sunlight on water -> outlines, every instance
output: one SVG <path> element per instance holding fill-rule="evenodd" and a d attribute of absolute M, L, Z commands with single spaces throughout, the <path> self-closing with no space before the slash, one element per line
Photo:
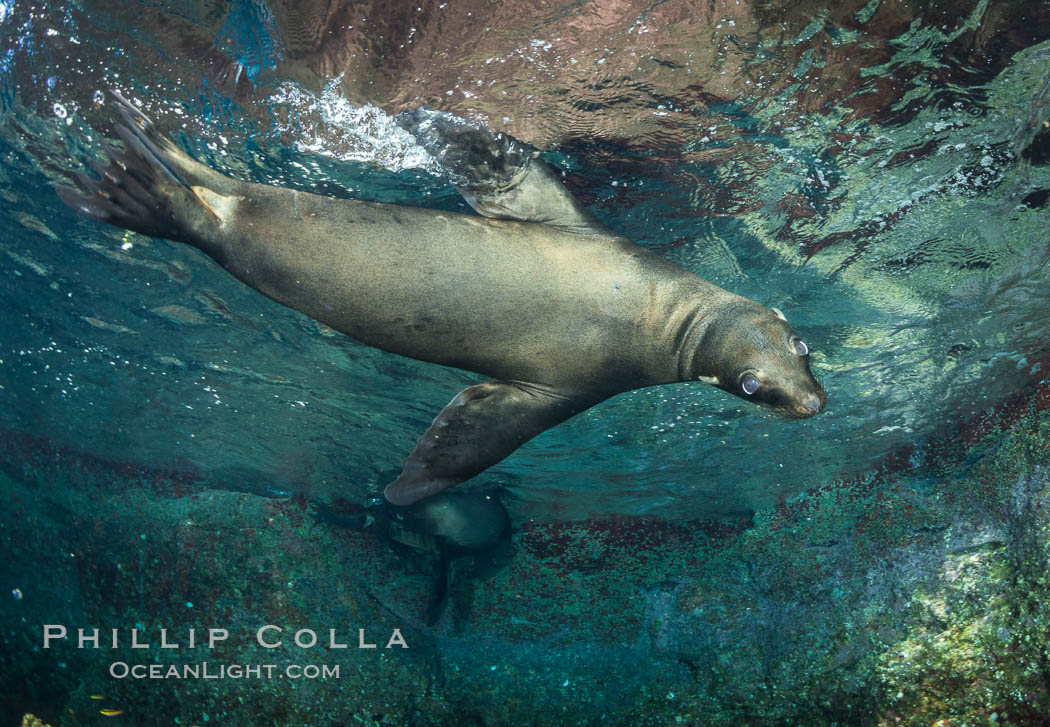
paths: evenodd
<path fill-rule="evenodd" d="M 266 101 L 279 117 L 285 115 L 290 118 L 306 117 L 307 122 L 287 128 L 275 127 L 279 133 L 293 133 L 295 149 L 305 154 L 319 154 L 344 162 L 365 162 L 396 172 L 412 168 L 423 169 L 438 176 L 442 175 L 441 167 L 409 134 L 398 126 L 391 117 L 375 106 L 355 106 L 339 94 L 340 77 L 327 84 L 321 95 L 317 96 L 292 83 L 284 83 Z"/>

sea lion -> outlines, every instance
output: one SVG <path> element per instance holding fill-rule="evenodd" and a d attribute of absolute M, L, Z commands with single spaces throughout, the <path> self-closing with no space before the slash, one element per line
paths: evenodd
<path fill-rule="evenodd" d="M 443 123 L 440 115 L 424 112 L 404 119 L 425 143 L 445 142 L 463 162 L 475 157 L 474 172 L 491 162 L 494 180 L 463 191 L 482 216 L 332 198 L 236 180 L 197 162 L 156 129 L 147 117 L 118 96 L 116 101 L 124 123 L 115 127 L 124 149 L 108 144 L 109 166 L 90 163 L 100 178 L 76 175 L 85 196 L 62 186 L 56 191 L 64 202 L 88 217 L 144 234 L 192 244 L 259 292 L 360 341 L 386 351 L 485 374 L 493 380 L 463 389 L 440 413 L 404 460 L 401 474 L 383 491 L 391 504 L 408 505 L 477 475 L 541 432 L 620 392 L 660 384 L 698 380 L 796 419 L 815 415 L 825 407 L 826 393 L 810 372 L 809 350 L 780 313 L 722 289 L 601 226 L 562 186 L 553 171 L 532 153 L 513 154 L 514 140 L 467 126 Z"/>
<path fill-rule="evenodd" d="M 460 565 L 461 576 L 477 578 L 490 575 L 505 563 L 510 552 L 511 522 L 508 513 L 498 498 L 491 494 L 445 491 L 405 507 L 393 506 L 376 497 L 367 508 L 317 503 L 313 503 L 312 514 L 316 522 L 360 532 L 369 531 L 392 547 L 435 560 L 435 574 L 426 609 L 426 623 L 432 627 L 439 620 L 448 602 L 454 579 L 454 563 L 470 560 L 469 566 Z"/>

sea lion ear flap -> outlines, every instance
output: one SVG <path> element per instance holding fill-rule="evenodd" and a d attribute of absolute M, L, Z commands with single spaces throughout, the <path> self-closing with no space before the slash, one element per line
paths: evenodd
<path fill-rule="evenodd" d="M 779 308 L 773 307 L 770 310 L 780 319 L 785 322 L 788 322 L 785 316 Z"/>

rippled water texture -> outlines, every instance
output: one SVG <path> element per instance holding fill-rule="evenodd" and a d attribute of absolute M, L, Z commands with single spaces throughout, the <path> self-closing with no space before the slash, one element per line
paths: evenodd
<path fill-rule="evenodd" d="M 0 427 L 48 437 L 106 458 L 197 473 L 216 487 L 356 499 L 386 482 L 430 419 L 474 376 L 389 355 L 345 339 L 243 287 L 194 250 L 79 220 L 59 203 L 50 188 L 90 155 L 114 118 L 103 89 L 120 88 L 198 156 L 236 176 L 333 195 L 467 211 L 432 159 L 392 124 L 389 114 L 424 104 L 489 123 L 541 148 L 575 193 L 607 224 L 724 287 L 782 310 L 808 343 L 830 398 L 827 413 L 805 422 L 781 421 L 720 392 L 691 384 L 622 395 L 547 433 L 477 481 L 511 487 L 518 517 L 561 519 L 613 513 L 653 513 L 678 519 L 759 508 L 830 480 L 864 477 L 890 467 L 919 467 L 930 445 L 1046 377 L 1050 238 L 1050 5 L 1046 2 L 851 2 L 837 3 L 669 2 L 505 3 L 443 1 L 414 3 L 270 2 L 38 4 L 0 0 L 0 178 L 4 325 L 0 334 Z"/>

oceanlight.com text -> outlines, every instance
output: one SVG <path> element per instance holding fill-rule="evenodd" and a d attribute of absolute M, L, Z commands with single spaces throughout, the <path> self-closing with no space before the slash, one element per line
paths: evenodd
<path fill-rule="evenodd" d="M 117 679 L 299 679 L 338 679 L 340 675 L 340 665 L 296 664 L 223 664 L 212 662 L 202 662 L 191 664 L 130 664 L 120 661 L 111 663 L 108 671 L 110 676 Z"/>

